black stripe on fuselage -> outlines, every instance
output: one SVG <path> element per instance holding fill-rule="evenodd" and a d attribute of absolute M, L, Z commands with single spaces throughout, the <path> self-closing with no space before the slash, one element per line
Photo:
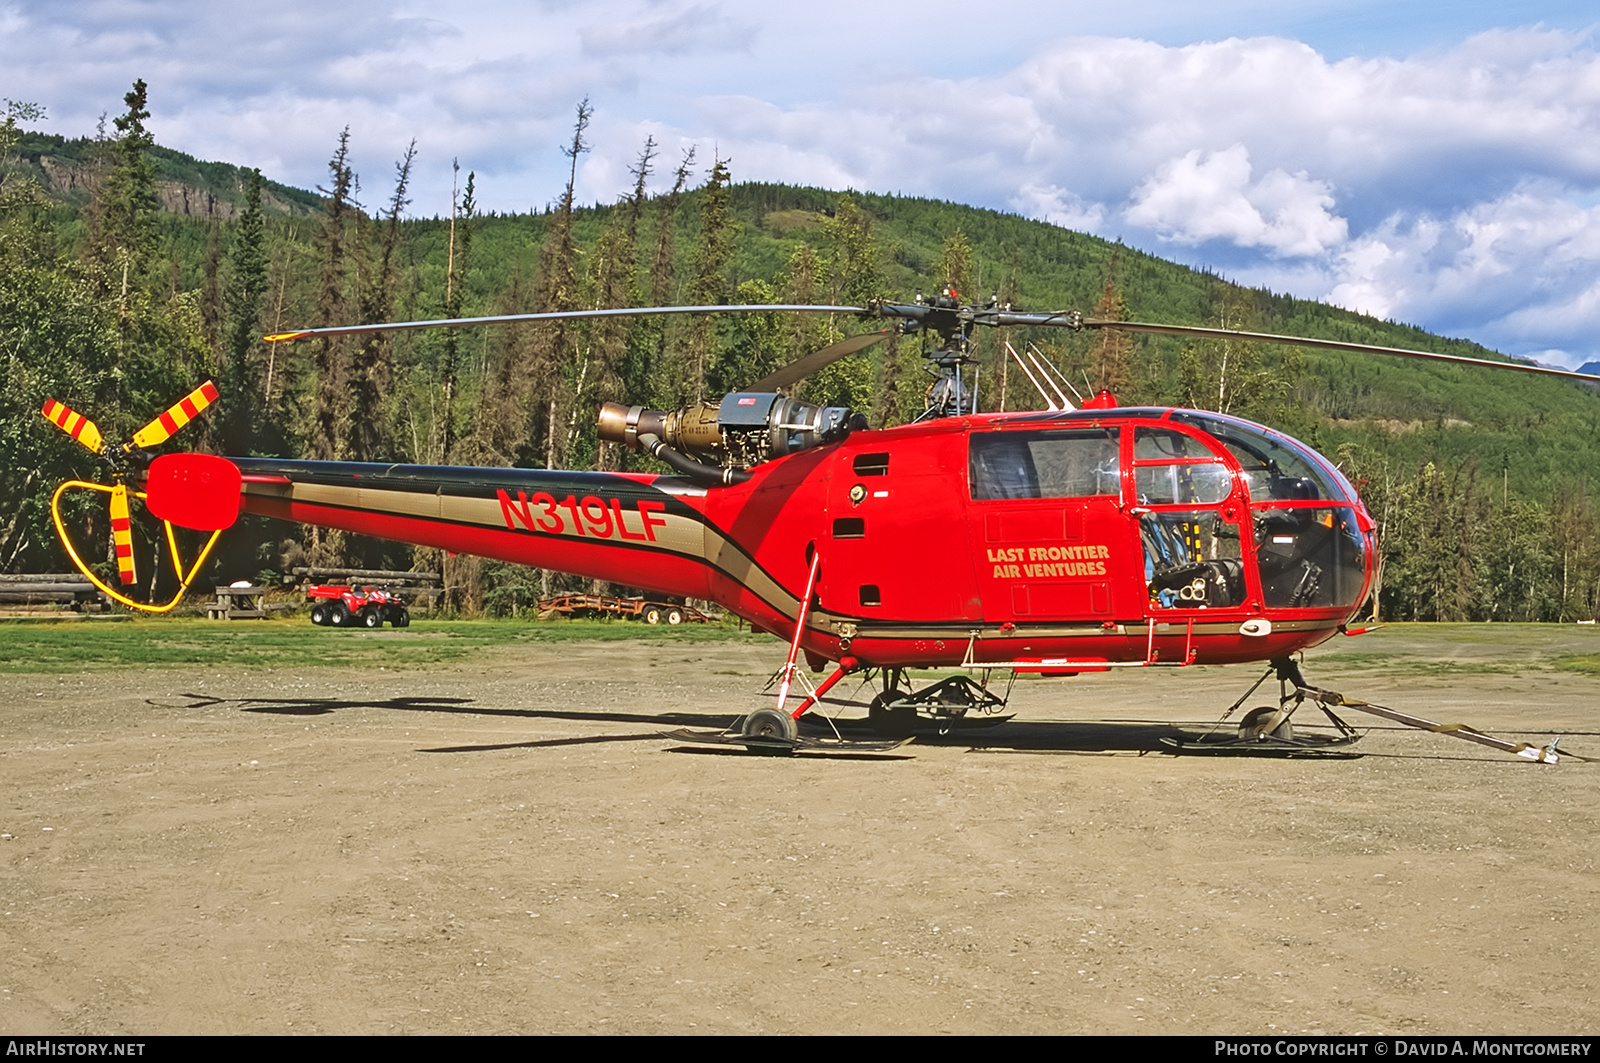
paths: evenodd
<path fill-rule="evenodd" d="M 290 483 L 346 489 L 367 489 L 424 497 L 438 495 L 499 504 L 498 491 L 529 496 L 541 491 L 557 497 L 604 494 L 623 503 L 645 500 L 663 504 L 667 514 L 689 520 L 715 534 L 785 599 L 777 602 L 747 577 L 711 560 L 703 544 L 693 551 L 615 539 L 604 540 L 606 547 L 676 557 L 701 563 L 744 587 L 780 615 L 793 619 L 798 609 L 799 595 L 788 589 L 738 543 L 700 511 L 677 496 L 677 490 L 700 497 L 707 490 L 675 477 L 662 477 L 649 484 L 611 473 L 561 470 L 304 461 L 269 459 L 229 458 L 246 477 L 281 478 Z M 565 542 L 584 541 L 576 536 L 511 525 L 504 530 L 538 539 Z M 500 525 L 433 515 L 405 514 L 428 522 L 481 529 Z M 330 509 L 365 514 L 382 511 L 338 502 L 301 500 Z"/>

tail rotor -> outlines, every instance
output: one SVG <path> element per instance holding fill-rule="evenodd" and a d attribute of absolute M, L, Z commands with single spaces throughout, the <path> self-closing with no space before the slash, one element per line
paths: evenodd
<path fill-rule="evenodd" d="M 203 454 L 171 454 L 154 457 L 148 451 L 164 443 L 218 400 L 219 393 L 214 383 L 207 380 L 139 429 L 126 444 L 109 444 L 97 424 L 53 398 L 45 401 L 41 415 L 107 463 L 110 484 L 71 480 L 57 487 L 50 506 L 57 533 L 72 562 L 95 586 L 113 600 L 142 611 L 167 612 L 176 606 L 224 531 L 237 517 L 241 481 L 237 468 L 225 459 Z M 107 494 L 113 547 L 120 583 L 129 589 L 138 583 L 134 544 L 132 502 L 138 499 L 162 522 L 179 588 L 172 600 L 162 605 L 138 601 L 109 587 L 99 579 L 74 548 L 59 509 L 64 493 L 75 488 Z M 174 525 L 213 533 L 192 564 L 186 568 L 179 555 Z"/>

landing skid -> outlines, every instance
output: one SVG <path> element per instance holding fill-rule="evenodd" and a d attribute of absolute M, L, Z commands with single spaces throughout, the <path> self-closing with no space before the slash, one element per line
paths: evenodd
<path fill-rule="evenodd" d="M 1202 754 L 1226 756 L 1259 756 L 1285 758 L 1313 757 L 1357 760 L 1361 755 L 1348 749 L 1363 736 L 1330 709 L 1330 701 L 1314 697 L 1316 692 L 1306 687 L 1294 661 L 1277 661 L 1225 712 L 1211 731 L 1200 735 L 1165 736 L 1159 740 L 1161 745 L 1179 754 Z M 1334 736 L 1297 734 L 1292 716 L 1306 700 L 1311 700 L 1326 715 L 1337 731 Z M 1265 705 L 1249 709 L 1235 726 L 1227 720 L 1275 673 L 1280 678 L 1280 698 L 1277 706 Z"/>
<path fill-rule="evenodd" d="M 1248 756 L 1293 758 L 1359 759 L 1363 754 L 1347 749 L 1360 737 L 1349 738 L 1324 736 L 1311 736 L 1285 740 L 1268 737 L 1249 739 L 1223 734 L 1209 734 L 1197 736 L 1167 736 L 1160 739 L 1160 744 L 1181 755 Z"/>
<path fill-rule="evenodd" d="M 1160 743 L 1181 753 L 1206 753 L 1229 755 L 1360 757 L 1345 750 L 1362 736 L 1332 711 L 1334 706 L 1350 708 L 1419 729 L 1453 736 L 1541 763 L 1557 762 L 1556 739 L 1543 747 L 1498 738 L 1463 724 L 1443 724 L 1308 685 L 1294 659 L 1275 659 L 1260 679 L 1225 712 L 1214 731 L 1194 738 L 1166 736 Z M 1261 706 L 1248 711 L 1231 734 L 1223 730 L 1226 720 L 1273 674 L 1280 680 L 1280 697 L 1278 706 Z M 1336 728 L 1337 736 L 1296 735 L 1291 716 L 1307 701 L 1317 706 Z"/>
<path fill-rule="evenodd" d="M 724 732 L 679 729 L 663 733 L 663 737 L 682 742 L 726 746 L 742 746 L 752 753 L 770 755 L 784 755 L 797 752 L 820 752 L 883 753 L 892 751 L 909 743 L 912 738 L 860 740 L 836 737 L 798 735 L 792 738 Z"/>

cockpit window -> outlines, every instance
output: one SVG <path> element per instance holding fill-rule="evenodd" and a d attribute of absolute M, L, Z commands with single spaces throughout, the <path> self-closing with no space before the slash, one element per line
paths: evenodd
<path fill-rule="evenodd" d="M 1291 438 L 1254 424 L 1231 417 L 1187 411 L 1174 411 L 1172 420 L 1191 425 L 1211 435 L 1224 445 L 1241 466 L 1253 502 L 1323 500 L 1350 501 L 1355 499 L 1354 490 L 1340 473 L 1316 458 L 1310 450 Z"/>
<path fill-rule="evenodd" d="M 1211 451 L 1196 439 L 1171 429 L 1140 426 L 1135 432 L 1134 461 L 1154 461 L 1213 458 Z"/>
<path fill-rule="evenodd" d="M 1168 510 L 1141 514 L 1139 530 L 1145 556 L 1145 573 L 1151 606 L 1158 608 L 1216 608 L 1237 606 L 1245 600 L 1247 589 L 1239 526 L 1221 519 L 1215 510 Z"/>
<path fill-rule="evenodd" d="M 1270 507 L 1254 512 L 1257 560 L 1266 604 L 1270 607 L 1350 607 L 1356 605 L 1365 586 L 1365 542 L 1352 507 Z"/>
<path fill-rule="evenodd" d="M 1140 426 L 1134 431 L 1134 494 L 1140 505 L 1209 504 L 1222 502 L 1233 493 L 1233 474 L 1213 451 L 1198 439 L 1167 428 Z"/>
<path fill-rule="evenodd" d="M 1233 489 L 1233 476 L 1226 466 L 1219 462 L 1137 465 L 1134 470 L 1136 498 L 1141 505 L 1200 504 L 1219 503 L 1228 498 Z"/>
<path fill-rule="evenodd" d="M 1064 498 L 1120 495 L 1119 436 L 1116 427 L 1087 430 L 1008 431 L 977 434 L 971 437 L 969 469 L 973 500 Z"/>

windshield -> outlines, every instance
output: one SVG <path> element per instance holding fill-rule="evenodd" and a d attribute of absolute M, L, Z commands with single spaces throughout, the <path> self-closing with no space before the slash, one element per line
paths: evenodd
<path fill-rule="evenodd" d="M 1357 494 L 1343 475 L 1309 448 L 1286 435 L 1253 423 L 1224 415 L 1189 411 L 1174 411 L 1171 420 L 1191 425 L 1215 437 L 1241 465 L 1252 501 L 1354 501 Z"/>
<path fill-rule="evenodd" d="M 1259 509 L 1254 512 L 1257 560 L 1265 603 L 1270 607 L 1350 607 L 1358 604 L 1366 583 L 1366 542 L 1352 508 L 1283 507 Z"/>

